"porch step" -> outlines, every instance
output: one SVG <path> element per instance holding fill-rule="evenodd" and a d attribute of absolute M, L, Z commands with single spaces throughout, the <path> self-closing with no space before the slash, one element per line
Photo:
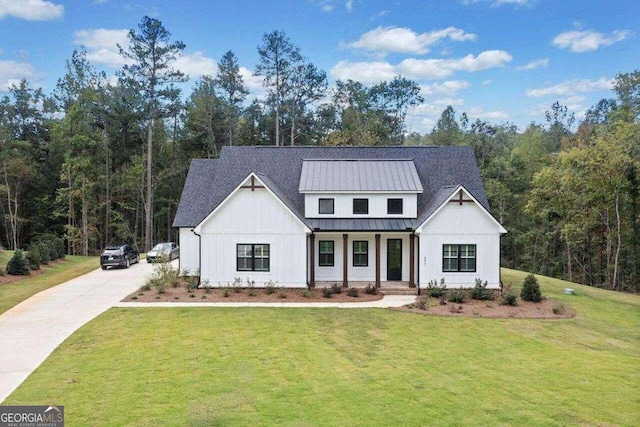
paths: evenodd
<path fill-rule="evenodd" d="M 380 292 L 384 294 L 385 295 L 417 295 L 417 288 L 402 288 L 390 289 L 380 288 Z"/>

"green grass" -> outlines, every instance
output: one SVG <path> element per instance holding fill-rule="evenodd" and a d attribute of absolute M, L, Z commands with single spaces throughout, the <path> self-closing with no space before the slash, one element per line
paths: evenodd
<path fill-rule="evenodd" d="M 10 250 L 0 250 L 0 267 L 2 267 L 6 272 L 6 266 L 9 260 L 10 260 L 14 253 L 14 251 Z"/>
<path fill-rule="evenodd" d="M 0 314 L 1 314 L 30 297 L 39 292 L 62 283 L 89 272 L 99 267 L 99 258 L 95 257 L 73 256 L 67 256 L 64 261 L 46 266 L 42 266 L 44 273 L 36 276 L 30 277 L 11 283 L 0 285 Z M 3 251 L 0 255 L 0 265 L 6 266 L 5 258 L 9 259 L 12 253 L 7 256 L 10 251 Z"/>
<path fill-rule="evenodd" d="M 183 426 L 252 425 L 637 425 L 640 415 L 640 297 L 584 287 L 541 277 L 542 293 L 567 303 L 578 312 L 574 319 L 546 320 L 459 318 L 427 316 L 380 309 L 266 309 L 174 308 L 112 309 L 90 322 L 63 343 L 3 404 L 64 404 L 68 425 L 178 425 Z M 505 269 L 504 281 L 521 283 L 526 274 Z M 564 296 L 561 290 L 568 285 L 577 290 L 577 296 Z"/>

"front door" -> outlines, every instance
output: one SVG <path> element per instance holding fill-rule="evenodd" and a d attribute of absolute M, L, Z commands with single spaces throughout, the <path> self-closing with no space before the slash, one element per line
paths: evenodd
<path fill-rule="evenodd" d="M 402 281 L 402 239 L 387 239 L 387 281 Z"/>

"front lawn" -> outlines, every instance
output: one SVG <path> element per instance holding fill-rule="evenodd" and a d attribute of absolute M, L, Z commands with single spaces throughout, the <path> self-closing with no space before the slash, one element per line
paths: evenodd
<path fill-rule="evenodd" d="M 540 277 L 543 293 L 570 304 L 577 312 L 576 318 L 559 320 L 462 318 L 427 316 L 380 309 L 153 308 L 110 309 L 68 338 L 3 404 L 64 404 L 68 425 L 463 425 L 634 425 L 640 417 L 640 296 L 619 294 Z M 525 273 L 504 270 L 504 280 L 521 283 Z M 577 290 L 576 296 L 564 296 L 561 290 L 568 285 Z"/>
<path fill-rule="evenodd" d="M 13 282 L 5 284 L 0 284 L 0 314 L 1 314 L 30 297 L 39 292 L 99 268 L 99 259 L 96 257 L 72 256 L 66 256 L 63 260 L 57 261 L 48 266 L 42 266 L 43 273 L 31 277 L 27 276 L 23 279 Z M 11 251 L 3 251 L 4 255 Z M 7 265 L 4 262 L 3 267 Z"/>

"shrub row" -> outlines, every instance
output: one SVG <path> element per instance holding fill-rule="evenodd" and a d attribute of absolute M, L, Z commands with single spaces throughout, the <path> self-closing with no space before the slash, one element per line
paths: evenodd
<path fill-rule="evenodd" d="M 7 265 L 7 273 L 13 275 L 28 275 L 31 270 L 39 270 L 41 265 L 47 265 L 51 261 L 57 260 L 65 257 L 65 245 L 63 239 L 52 235 L 42 235 L 33 240 L 27 249 L 26 255 L 22 250 L 16 250 L 14 254 Z"/>

